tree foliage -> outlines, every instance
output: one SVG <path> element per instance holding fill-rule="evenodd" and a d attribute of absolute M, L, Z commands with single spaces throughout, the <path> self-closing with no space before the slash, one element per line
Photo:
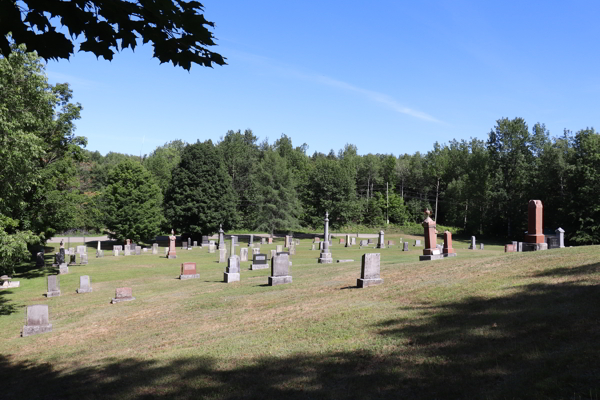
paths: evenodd
<path fill-rule="evenodd" d="M 108 176 L 110 182 L 103 194 L 104 212 L 106 220 L 106 227 L 112 232 L 111 236 L 120 240 L 131 239 L 135 241 L 152 241 L 160 232 L 160 228 L 164 221 L 162 210 L 162 193 L 150 174 L 140 163 L 129 160 L 125 160 L 114 168 Z"/>
<path fill-rule="evenodd" d="M 173 170 L 171 182 L 167 191 L 164 208 L 167 220 L 177 232 L 199 235 L 204 234 L 212 234 L 218 231 L 220 223 L 225 230 L 233 227 L 237 224 L 236 197 L 224 161 L 223 156 L 217 147 L 213 145 L 212 140 L 187 145 L 183 151 L 179 165 Z"/>
<path fill-rule="evenodd" d="M 5 55 L 9 55 L 12 50 L 7 36 L 10 32 L 15 41 L 26 45 L 29 51 L 36 51 L 43 59 L 68 59 L 74 52 L 74 40 L 80 36 L 85 37 L 79 47 L 80 51 L 90 52 L 107 60 L 112 60 L 115 51 L 130 48 L 134 50 L 140 40 L 144 44 L 151 42 L 154 48 L 154 55 L 161 63 L 170 62 L 187 70 L 191 68 L 192 63 L 207 67 L 227 64 L 221 55 L 210 50 L 215 44 L 214 37 L 209 28 L 214 28 L 214 23 L 206 20 L 203 14 L 203 5 L 196 1 L 172 0 L 135 1 L 121 0 L 104 1 L 100 0 L 70 1 L 4 0 L 0 2 L 0 51 Z"/>

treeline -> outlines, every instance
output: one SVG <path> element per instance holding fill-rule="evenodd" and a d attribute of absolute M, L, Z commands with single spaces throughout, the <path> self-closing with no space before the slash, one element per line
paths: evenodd
<path fill-rule="evenodd" d="M 113 153 L 104 156 L 89 152 L 88 161 L 80 166 L 82 186 L 86 192 L 100 194 L 111 183 L 107 178 L 112 168 L 125 160 L 135 162 L 149 172 L 162 194 L 162 227 L 189 233 L 214 233 L 221 222 L 225 229 L 272 230 L 290 230 L 300 228 L 321 228 L 324 212 L 329 211 L 332 228 L 350 225 L 384 226 L 387 222 L 403 225 L 422 221 L 424 208 L 430 208 L 438 224 L 460 227 L 467 234 L 519 239 L 527 229 L 527 205 L 529 199 L 540 199 L 544 202 L 545 228 L 552 230 L 563 226 L 571 243 L 587 244 L 600 242 L 600 216 L 595 203 L 600 194 L 600 143 L 598 134 L 592 129 L 585 129 L 573 134 L 566 130 L 561 137 L 551 137 L 543 124 L 536 124 L 531 130 L 522 118 L 498 120 L 485 141 L 476 139 L 435 143 L 429 152 L 409 155 L 377 154 L 358 155 L 357 147 L 349 143 L 337 152 L 307 154 L 308 144 L 294 146 L 292 139 L 284 134 L 271 145 L 266 139 L 261 142 L 251 130 L 227 132 L 215 145 L 210 141 L 189 144 L 176 140 L 159 147 L 148 156 L 139 157 Z M 102 226 L 102 217 L 95 224 Z"/>

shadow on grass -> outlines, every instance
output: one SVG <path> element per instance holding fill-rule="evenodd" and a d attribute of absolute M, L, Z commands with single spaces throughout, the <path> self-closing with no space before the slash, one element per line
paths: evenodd
<path fill-rule="evenodd" d="M 495 298 L 470 297 L 463 301 L 438 305 L 431 303 L 420 306 L 401 305 L 400 309 L 415 312 L 415 317 L 383 320 L 373 328 L 384 338 L 387 349 L 376 353 L 365 351 L 318 352 L 280 357 L 264 357 L 238 362 L 232 366 L 223 365 L 219 359 L 207 357 L 187 357 L 167 361 L 134 359 L 107 359 L 97 366 L 86 366 L 72 370 L 60 370 L 47 363 L 15 362 L 0 354 L 0 375 L 4 381 L 0 398 L 15 399 L 191 399 L 200 398 L 223 399 L 569 399 L 600 399 L 600 287 L 587 281 L 553 284 L 537 283 L 519 287 L 518 292 Z"/>
<path fill-rule="evenodd" d="M 2 289 L 4 290 L 0 290 L 0 316 L 5 315 L 9 315 L 18 311 L 17 306 L 4 296 L 11 294 L 12 294 L 12 291 L 7 289 Z"/>
<path fill-rule="evenodd" d="M 550 269 L 540 272 L 533 276 L 539 277 L 543 277 L 556 276 L 556 277 L 569 276 L 586 275 L 600 272 L 600 263 L 594 263 L 570 268 L 568 267 L 562 267 Z"/>

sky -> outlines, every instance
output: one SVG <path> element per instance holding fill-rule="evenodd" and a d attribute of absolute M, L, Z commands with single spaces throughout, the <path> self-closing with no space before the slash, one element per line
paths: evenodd
<path fill-rule="evenodd" d="M 433 144 L 473 138 L 484 140 L 499 118 L 523 117 L 531 129 L 537 122 L 544 123 L 552 136 L 561 136 L 565 128 L 572 131 L 599 126 L 600 66 L 599 1 L 421 1 L 280 1 L 204 0 L 204 16 L 217 24 L 212 31 L 219 45 L 211 49 L 227 58 L 228 65 L 209 68 L 193 65 L 190 72 L 153 58 L 151 44 L 118 53 L 111 62 L 80 51 L 69 60 L 49 61 L 46 70 L 50 83 L 69 82 L 74 92 L 73 100 L 84 106 L 75 134 L 87 137 L 89 151 L 146 154 L 172 140 L 181 139 L 189 143 L 211 139 L 215 143 L 230 130 L 251 129 L 258 138 L 272 143 L 285 133 L 296 146 L 308 144 L 308 154 L 341 150 L 347 143 L 356 145 L 360 154 L 400 154 L 431 151 Z"/>

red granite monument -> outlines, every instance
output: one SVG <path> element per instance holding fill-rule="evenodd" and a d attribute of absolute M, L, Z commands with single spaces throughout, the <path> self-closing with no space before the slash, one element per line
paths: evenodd
<path fill-rule="evenodd" d="M 543 205 L 541 200 L 530 200 L 528 206 L 528 232 L 525 236 L 525 243 L 522 250 L 526 251 L 547 250 L 547 245 L 545 242 L 545 236 L 543 232 Z"/>
<path fill-rule="evenodd" d="M 457 255 L 455 251 L 452 246 L 452 236 L 451 232 L 445 230 L 444 235 L 444 236 L 443 257 L 450 257 L 455 256 Z"/>
<path fill-rule="evenodd" d="M 169 242 L 170 240 L 169 247 L 168 256 L 166 256 L 170 259 L 174 259 L 177 258 L 176 254 L 176 250 L 175 245 L 176 237 L 174 233 L 174 231 L 173 229 L 170 237 L 169 235 Z"/>
<path fill-rule="evenodd" d="M 431 211 L 427 209 L 423 213 L 427 216 L 421 225 L 424 227 L 425 247 L 423 250 L 423 255 L 419 257 L 419 261 L 440 259 L 443 258 L 440 249 L 437 248 L 436 244 L 437 234 L 436 225 L 435 221 L 430 218 Z"/>

